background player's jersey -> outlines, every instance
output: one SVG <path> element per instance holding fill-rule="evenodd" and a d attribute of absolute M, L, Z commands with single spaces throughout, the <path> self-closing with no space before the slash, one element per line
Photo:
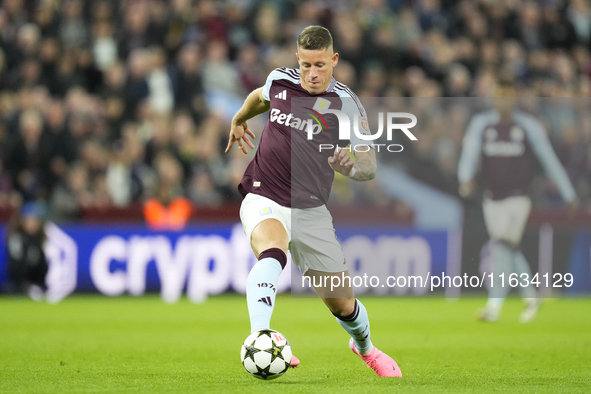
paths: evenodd
<path fill-rule="evenodd" d="M 472 180 L 474 176 L 479 159 L 482 158 L 482 171 L 484 180 L 485 196 L 495 200 L 499 200 L 511 196 L 526 195 L 533 178 L 533 152 L 537 156 L 549 177 L 554 181 L 565 201 L 570 201 L 575 198 L 575 192 L 569 179 L 553 150 L 539 121 L 529 114 L 518 110 L 514 111 L 512 121 L 505 123 L 500 123 L 498 111 L 494 109 L 475 115 L 471 120 L 464 138 L 462 154 L 459 163 L 458 176 L 460 183 Z"/>
<path fill-rule="evenodd" d="M 350 89 L 333 78 L 326 92 L 318 95 L 311 95 L 300 84 L 300 74 L 298 69 L 279 68 L 270 73 L 263 89 L 263 97 L 270 102 L 269 117 L 260 138 L 259 145 L 253 160 L 249 163 L 239 187 L 240 192 L 244 195 L 251 193 L 262 195 L 286 207 L 309 208 L 324 205 L 328 199 L 334 176 L 334 172 L 328 163 L 328 158 L 334 154 L 334 149 L 319 149 L 320 144 L 327 144 L 344 147 L 349 143 L 367 145 L 368 141 L 361 141 L 352 134 L 351 141 L 338 140 L 338 121 L 335 115 L 323 115 L 327 123 L 318 134 L 314 135 L 312 140 L 307 140 L 307 129 L 302 123 L 312 118 L 305 112 L 312 112 L 307 107 L 318 100 L 327 101 L 326 108 L 340 110 L 346 113 L 352 122 L 356 111 L 360 130 L 367 129 L 366 113 L 359 100 Z"/>

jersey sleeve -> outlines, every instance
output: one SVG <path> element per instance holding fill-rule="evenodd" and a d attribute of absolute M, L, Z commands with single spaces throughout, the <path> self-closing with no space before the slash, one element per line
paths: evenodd
<path fill-rule="evenodd" d="M 482 135 L 489 121 L 487 114 L 478 114 L 473 116 L 468 125 L 462 144 L 462 150 L 458 165 L 458 179 L 461 184 L 472 180 L 475 174 L 478 163 L 480 157 L 482 141 Z"/>
<path fill-rule="evenodd" d="M 373 140 L 364 140 L 358 137 L 355 131 L 356 129 L 361 134 L 366 136 L 371 134 L 370 128 L 365 109 L 357 97 L 346 96 L 348 97 L 341 97 L 342 103 L 343 104 L 342 109 L 348 117 L 350 121 L 350 142 L 352 146 L 361 145 L 366 145 L 375 149 L 373 142 Z"/>
<path fill-rule="evenodd" d="M 542 165 L 546 173 L 554 182 L 558 188 L 563 199 L 568 202 L 576 199 L 576 194 L 571 182 L 566 172 L 557 157 L 548 139 L 541 123 L 536 119 L 529 115 L 522 114 L 517 117 L 525 131 L 532 148 Z"/>
<path fill-rule="evenodd" d="M 274 80 L 280 79 L 285 76 L 283 72 L 282 73 L 283 68 L 278 68 L 274 70 L 268 75 L 268 76 L 262 92 L 263 97 L 266 101 L 270 101 L 270 91 L 272 84 Z"/>

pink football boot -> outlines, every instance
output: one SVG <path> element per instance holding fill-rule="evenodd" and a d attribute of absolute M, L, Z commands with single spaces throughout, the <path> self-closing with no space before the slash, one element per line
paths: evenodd
<path fill-rule="evenodd" d="M 293 368 L 297 367 L 300 363 L 299 359 L 294 355 L 293 354 L 291 359 L 290 366 L 292 368 Z"/>
<path fill-rule="evenodd" d="M 361 355 L 355 347 L 353 339 L 350 339 L 349 346 L 352 351 L 363 359 L 368 367 L 374 370 L 379 377 L 402 377 L 401 371 L 396 362 L 391 357 L 379 350 L 374 346 L 373 350 L 368 355 Z"/>

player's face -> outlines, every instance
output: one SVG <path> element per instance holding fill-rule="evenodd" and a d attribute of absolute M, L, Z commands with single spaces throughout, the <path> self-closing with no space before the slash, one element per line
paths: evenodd
<path fill-rule="evenodd" d="M 513 88 L 507 87 L 497 87 L 494 92 L 493 103 L 494 107 L 502 114 L 510 114 L 516 106 L 517 102 L 516 96 L 516 92 Z"/>
<path fill-rule="evenodd" d="M 333 52 L 332 48 L 328 48 L 317 50 L 308 50 L 300 48 L 296 54 L 300 66 L 301 82 L 302 87 L 312 94 L 320 94 L 326 91 L 331 81 L 334 66 L 337 64 L 339 55 Z"/>

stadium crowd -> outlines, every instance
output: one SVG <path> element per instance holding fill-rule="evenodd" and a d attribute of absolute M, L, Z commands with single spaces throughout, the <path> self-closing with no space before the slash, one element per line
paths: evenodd
<path fill-rule="evenodd" d="M 278 66 L 297 67 L 295 42 L 298 33 L 307 25 L 320 24 L 330 28 L 341 57 L 334 76 L 362 97 L 442 97 L 487 96 L 497 77 L 512 77 L 523 97 L 551 96 L 560 115 L 545 118 L 549 135 L 584 204 L 591 201 L 591 116 L 588 111 L 591 92 L 591 3 L 586 0 L 428 0 L 306 1 L 120 0 L 2 0 L 0 12 L 0 207 L 16 206 L 25 201 L 40 200 L 48 202 L 55 220 L 75 220 L 83 207 L 128 206 L 154 196 L 185 196 L 197 205 L 214 205 L 239 199 L 236 187 L 252 154 L 245 156 L 237 150 L 223 155 L 232 114 L 250 90 L 263 85 L 269 72 Z M 469 114 L 459 106 L 450 114 L 457 126 L 452 130 L 439 128 L 420 132 L 420 142 L 402 158 L 421 180 L 455 195 L 455 173 L 463 133 Z M 553 202 L 550 184 L 536 188 L 537 201 Z M 261 120 L 250 128 L 262 131 Z"/>

